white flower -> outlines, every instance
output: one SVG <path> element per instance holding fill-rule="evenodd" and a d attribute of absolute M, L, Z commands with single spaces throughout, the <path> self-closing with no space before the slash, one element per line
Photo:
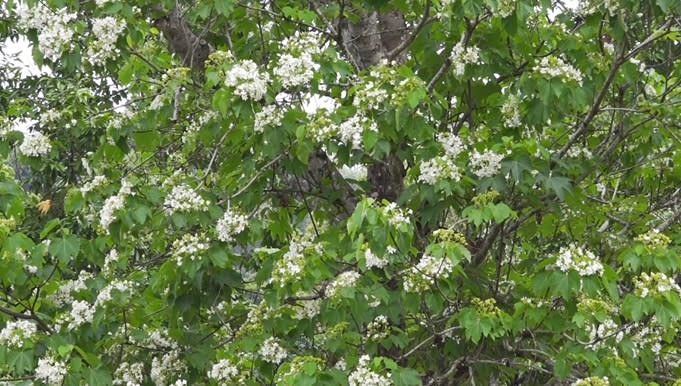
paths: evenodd
<path fill-rule="evenodd" d="M 75 301 L 72 305 L 72 309 L 70 315 L 68 327 L 71 330 L 75 329 L 82 325 L 86 323 L 91 323 L 94 317 L 95 309 L 93 306 L 86 301 Z"/>
<path fill-rule="evenodd" d="M 125 21 L 109 16 L 108 17 L 92 19 L 92 33 L 95 37 L 95 39 L 88 48 L 87 53 L 90 61 L 95 65 L 101 65 L 105 64 L 106 60 L 115 56 L 120 52 L 115 45 L 118 37 L 125 28 Z"/>
<path fill-rule="evenodd" d="M 60 59 L 62 52 L 66 49 L 70 49 L 73 38 L 74 32 L 69 26 L 76 18 L 77 14 L 68 12 L 67 8 L 61 8 L 57 10 L 52 10 L 38 2 L 33 8 L 28 8 L 22 3 L 18 9 L 19 21 L 18 26 L 23 29 L 36 29 L 38 33 L 38 39 L 39 49 L 45 57 L 55 62 Z"/>
<path fill-rule="evenodd" d="M 97 175 L 91 181 L 84 183 L 80 189 L 79 189 L 82 194 L 85 194 L 97 188 L 105 185 L 108 181 L 106 177 L 102 175 Z"/>
<path fill-rule="evenodd" d="M 267 126 L 280 126 L 282 122 L 284 115 L 284 111 L 275 105 L 269 105 L 264 107 L 261 111 L 256 113 L 254 119 L 254 131 L 260 133 L 264 132 L 264 128 Z"/>
<path fill-rule="evenodd" d="M 50 356 L 38 359 L 38 364 L 35 370 L 35 378 L 51 386 L 56 386 L 61 385 L 67 372 L 67 368 L 65 363 L 55 360 L 53 357 Z"/>
<path fill-rule="evenodd" d="M 25 340 L 30 340 L 34 338 L 37 332 L 36 324 L 28 320 L 19 320 L 15 321 L 8 321 L 4 328 L 0 332 L 0 345 L 7 347 L 22 348 Z"/>
<path fill-rule="evenodd" d="M 100 224 L 107 234 L 108 233 L 110 224 L 115 220 L 114 212 L 124 207 L 126 197 L 131 194 L 131 184 L 127 180 L 123 180 L 120 190 L 117 194 L 106 199 L 100 213 Z"/>
<path fill-rule="evenodd" d="M 384 257 L 379 257 L 374 254 L 370 249 L 367 249 L 364 254 L 366 267 L 369 269 L 373 267 L 381 268 L 385 267 L 388 263 L 388 259 Z"/>
<path fill-rule="evenodd" d="M 298 307 L 295 307 L 295 311 L 294 318 L 299 320 L 304 319 L 311 319 L 320 313 L 320 310 L 322 299 L 312 299 L 310 300 L 305 300 L 301 301 L 302 305 L 298 303 Z"/>
<path fill-rule="evenodd" d="M 361 164 L 353 165 L 352 166 L 344 165 L 337 170 L 344 179 L 359 181 L 366 181 L 368 176 L 368 170 L 366 166 Z"/>
<path fill-rule="evenodd" d="M 534 69 L 543 75 L 546 75 L 551 78 L 556 77 L 560 77 L 565 79 L 574 81 L 582 86 L 583 76 L 581 72 L 568 63 L 566 63 L 558 57 L 552 56 L 548 56 L 541 59 L 540 64 Z"/>
<path fill-rule="evenodd" d="M 268 73 L 260 73 L 256 63 L 250 60 L 244 60 L 234 65 L 226 74 L 225 84 L 226 86 L 235 88 L 235 94 L 239 96 L 243 100 L 249 100 L 257 101 L 263 98 L 267 90 L 267 85 L 270 79 Z"/>
<path fill-rule="evenodd" d="M 184 363 L 179 359 L 179 350 L 173 350 L 166 353 L 161 356 L 157 356 L 153 358 L 151 365 L 150 377 L 156 386 L 165 386 L 170 384 L 170 378 L 176 374 L 184 371 L 185 367 Z"/>
<path fill-rule="evenodd" d="M 503 119 L 503 123 L 504 127 L 509 128 L 517 128 L 522 124 L 521 119 L 519 107 L 519 98 L 515 96 L 511 95 L 506 100 L 503 104 L 501 110 L 502 115 Z"/>
<path fill-rule="evenodd" d="M 235 382 L 239 374 L 238 368 L 234 365 L 227 359 L 220 359 L 217 363 L 213 364 L 212 369 L 207 373 L 208 377 L 217 381 L 221 383 L 229 384 L 231 382 Z"/>
<path fill-rule="evenodd" d="M 262 344 L 258 352 L 262 356 L 263 360 L 276 364 L 280 363 L 286 358 L 288 354 L 285 348 L 284 348 L 278 343 L 277 339 L 273 337 L 268 337 Z"/>
<path fill-rule="evenodd" d="M 454 266 L 450 260 L 445 257 L 441 258 L 438 258 L 424 254 L 416 266 L 408 270 L 404 282 L 403 281 L 404 290 L 408 292 L 419 292 L 425 290 L 434 285 L 436 279 L 449 277 L 448 276 L 452 273 Z"/>
<path fill-rule="evenodd" d="M 441 156 L 422 162 L 419 167 L 420 173 L 416 181 L 431 185 L 435 185 L 438 181 L 446 179 L 454 181 L 460 181 L 460 173 L 458 168 L 454 163 L 452 159 L 447 156 Z"/>
<path fill-rule="evenodd" d="M 207 237 L 203 234 L 192 234 L 188 233 L 183 235 L 181 239 L 174 240 L 172 246 L 172 255 L 176 260 L 178 266 L 181 266 L 186 259 L 193 261 L 200 260 L 203 253 L 210 248 Z"/>
<path fill-rule="evenodd" d="M 634 279 L 635 291 L 636 295 L 643 298 L 649 296 L 653 296 L 665 293 L 666 292 L 674 292 L 681 298 L 681 288 L 674 280 L 674 279 L 661 272 L 656 272 L 650 273 L 642 272 L 639 277 Z"/>
<path fill-rule="evenodd" d="M 45 155 L 50 152 L 52 147 L 47 137 L 41 133 L 36 131 L 30 131 L 26 133 L 25 132 L 23 141 L 18 148 L 19 152 L 25 156 L 30 157 L 36 157 L 40 156 Z"/>
<path fill-rule="evenodd" d="M 376 123 L 361 114 L 356 114 L 339 125 L 339 135 L 343 143 L 350 145 L 355 149 L 362 149 L 362 144 L 363 134 L 365 130 L 376 132 L 378 131 Z"/>
<path fill-rule="evenodd" d="M 218 240 L 229 243 L 234 241 L 234 237 L 245 230 L 248 225 L 248 218 L 239 212 L 234 210 L 228 209 L 217 223 L 216 228 L 218 235 Z"/>
<path fill-rule="evenodd" d="M 453 47 L 450 57 L 453 72 L 456 77 L 460 77 L 464 75 L 465 71 L 465 66 L 468 64 L 479 64 L 480 60 L 479 55 L 480 51 L 478 47 L 474 46 L 465 47 L 462 40 Z"/>
<path fill-rule="evenodd" d="M 360 359 L 357 368 L 349 375 L 348 380 L 349 386 L 390 386 L 393 384 L 389 378 L 385 376 L 372 371 L 368 366 L 371 358 L 367 355 L 363 355 Z"/>
<path fill-rule="evenodd" d="M 270 280 L 283 288 L 288 281 L 299 278 L 305 266 L 305 259 L 304 252 L 306 248 L 313 246 L 312 239 L 315 235 L 311 232 L 307 232 L 302 235 L 297 235 L 292 238 L 289 244 L 288 250 L 281 259 L 275 262 L 272 274 Z"/>
<path fill-rule="evenodd" d="M 494 15 L 501 18 L 505 18 L 511 15 L 515 11 L 516 5 L 516 0 L 499 0 L 496 8 L 494 11 Z"/>
<path fill-rule="evenodd" d="M 452 159 L 455 159 L 459 154 L 465 150 L 465 146 L 462 141 L 460 137 L 451 133 L 447 132 L 437 133 L 437 140 L 443 147 L 446 155 Z"/>
<path fill-rule="evenodd" d="M 284 88 L 290 88 L 308 85 L 315 73 L 319 68 L 319 64 L 313 61 L 311 55 L 306 53 L 299 56 L 295 56 L 286 53 L 281 55 L 278 61 L 278 65 L 273 69 L 273 73 L 279 80 Z"/>
<path fill-rule="evenodd" d="M 166 197 L 163 206 L 168 215 L 178 212 L 205 211 L 208 209 L 208 202 L 189 186 L 185 184 L 174 186 L 170 193 Z"/>
<path fill-rule="evenodd" d="M 361 276 L 358 272 L 354 271 L 347 271 L 338 275 L 333 281 L 329 283 L 326 289 L 325 293 L 328 298 L 336 297 L 340 295 L 341 288 L 347 288 L 354 287 L 359 280 Z"/>
<path fill-rule="evenodd" d="M 104 287 L 100 291 L 97 297 L 94 305 L 95 307 L 104 305 L 112 300 L 113 300 L 113 290 L 128 295 L 133 291 L 134 285 L 131 281 L 115 280 Z"/>
<path fill-rule="evenodd" d="M 135 363 L 131 364 L 127 362 L 123 362 L 119 364 L 114 373 L 113 385 L 128 386 L 141 386 L 144 380 L 144 364 L 140 362 Z"/>
<path fill-rule="evenodd" d="M 471 155 L 471 159 L 470 160 L 472 172 L 480 178 L 491 177 L 498 173 L 501 168 L 501 162 L 504 157 L 502 154 L 498 154 L 490 150 L 487 150 L 480 154 L 476 149 Z"/>
<path fill-rule="evenodd" d="M 410 224 L 410 218 L 408 217 L 412 215 L 412 210 L 410 209 L 404 210 L 398 207 L 396 203 L 391 202 L 382 209 L 383 215 L 387 218 L 388 222 L 391 226 L 395 226 L 406 225 Z"/>
<path fill-rule="evenodd" d="M 588 276 L 603 273 L 603 265 L 596 256 L 592 252 L 574 244 L 569 245 L 571 246 L 561 248 L 557 257 L 556 265 L 561 271 L 566 272 L 570 270 L 575 270 L 582 276 Z"/>

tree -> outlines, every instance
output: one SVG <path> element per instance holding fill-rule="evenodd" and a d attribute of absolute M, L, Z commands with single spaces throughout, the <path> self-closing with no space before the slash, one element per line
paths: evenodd
<path fill-rule="evenodd" d="M 678 117 L 681 113 L 680 18 L 678 2 L 670 0 L 584 0 L 572 9 L 559 0 L 410 0 L 213 1 L 11 0 L 1 5 L 0 32 L 4 40 L 30 42 L 36 63 L 50 70 L 41 75 L 23 76 L 10 63 L 0 68 L 0 247 L 0 380 L 13 384 L 82 385 L 318 385 L 570 384 L 575 385 L 679 384 L 681 297 L 679 278 L 681 149 Z"/>

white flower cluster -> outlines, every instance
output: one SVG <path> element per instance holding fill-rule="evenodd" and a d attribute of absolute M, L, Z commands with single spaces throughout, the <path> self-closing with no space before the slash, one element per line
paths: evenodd
<path fill-rule="evenodd" d="M 293 36 L 286 38 L 282 41 L 281 46 L 283 51 L 295 55 L 299 55 L 303 53 L 307 53 L 311 55 L 319 55 L 322 51 L 322 42 L 324 39 L 320 33 L 316 32 L 304 32 L 296 31 Z"/>
<path fill-rule="evenodd" d="M 388 263 L 388 259 L 385 257 L 379 257 L 374 254 L 371 250 L 367 248 L 364 254 L 366 267 L 369 269 L 373 267 L 381 268 L 385 267 Z"/>
<path fill-rule="evenodd" d="M 260 72 L 256 63 L 250 60 L 244 60 L 235 64 L 225 75 L 225 84 L 226 86 L 235 88 L 234 92 L 244 101 L 249 100 L 258 101 L 263 98 L 267 91 L 267 86 L 270 80 L 268 74 Z"/>
<path fill-rule="evenodd" d="M 278 364 L 285 360 L 288 354 L 285 348 L 284 348 L 278 343 L 277 339 L 273 337 L 268 337 L 262 344 L 258 352 L 263 359 L 264 360 L 271 363 Z"/>
<path fill-rule="evenodd" d="M 553 56 L 547 56 L 541 59 L 539 66 L 534 69 L 543 75 L 546 75 L 551 78 L 556 77 L 560 77 L 565 79 L 574 81 L 580 85 L 582 85 L 583 77 L 582 73 L 577 69 L 568 63 L 557 57 Z"/>
<path fill-rule="evenodd" d="M 341 141 L 347 145 L 351 145 L 353 149 L 361 149 L 363 137 L 365 130 L 376 132 L 378 132 L 376 123 L 360 113 L 358 113 L 339 125 L 339 134 Z"/>
<path fill-rule="evenodd" d="M 114 264 L 119 261 L 120 257 L 118 251 L 114 248 L 109 251 L 109 252 L 105 257 L 105 262 L 103 271 L 108 272 L 110 272 L 112 268 L 112 264 Z"/>
<path fill-rule="evenodd" d="M 196 115 L 190 122 L 185 132 L 182 137 L 182 142 L 187 143 L 191 142 L 195 137 L 197 133 L 211 121 L 217 118 L 218 114 L 214 111 L 206 111 Z"/>
<path fill-rule="evenodd" d="M 356 369 L 349 375 L 348 380 L 349 386 L 390 386 L 393 384 L 389 378 L 390 374 L 387 376 L 382 375 L 371 370 L 368 366 L 371 358 L 367 355 L 360 356 L 360 358 Z"/>
<path fill-rule="evenodd" d="M 510 95 L 503 104 L 501 108 L 501 112 L 503 119 L 503 126 L 506 128 L 517 128 L 522 124 L 519 106 L 519 97 L 512 95 Z"/>
<path fill-rule="evenodd" d="M 285 52 L 279 58 L 277 66 L 273 69 L 273 73 L 281 83 L 284 88 L 293 88 L 308 85 L 315 73 L 320 68 L 319 64 L 315 62 L 310 54 L 304 53 L 299 56 L 294 56 Z"/>
<path fill-rule="evenodd" d="M 340 296 L 340 293 L 343 288 L 350 288 L 355 286 L 361 277 L 359 273 L 355 271 L 348 271 L 340 273 L 333 281 L 331 281 L 328 285 L 325 291 L 326 298 L 334 298 Z"/>
<path fill-rule="evenodd" d="M 81 188 L 79 189 L 82 194 L 85 194 L 97 188 L 105 185 L 108 181 L 106 177 L 102 175 L 96 175 L 92 180 L 87 182 L 83 184 Z"/>
<path fill-rule="evenodd" d="M 571 146 L 568 150 L 566 154 L 568 157 L 573 158 L 577 158 L 581 156 L 582 156 L 586 159 L 591 159 L 593 156 L 592 152 L 587 148 L 585 147 Z"/>
<path fill-rule="evenodd" d="M 8 321 L 4 328 L 0 332 L 0 345 L 7 347 L 21 348 L 24 344 L 24 341 L 33 339 L 37 332 L 36 324 L 28 320 L 18 320 L 16 321 Z"/>
<path fill-rule="evenodd" d="M 150 375 L 151 379 L 156 386 L 166 386 L 171 384 L 170 380 L 175 374 L 183 372 L 185 368 L 185 364 L 181 361 L 179 350 L 172 350 L 160 356 L 156 356 L 152 359 Z"/>
<path fill-rule="evenodd" d="M 74 301 L 71 305 L 71 310 L 70 314 L 62 314 L 57 320 L 55 324 L 58 331 L 65 326 L 70 330 L 73 330 L 86 323 L 91 323 L 93 320 L 95 312 L 95 308 L 86 301 Z"/>
<path fill-rule="evenodd" d="M 301 320 L 302 319 L 312 319 L 320 313 L 322 300 L 321 298 L 318 299 L 304 300 L 297 304 L 297 307 L 294 307 L 295 314 L 293 315 L 295 319 Z"/>
<path fill-rule="evenodd" d="M 131 192 L 132 185 L 127 180 L 123 180 L 120 190 L 117 194 L 106 199 L 100 213 L 100 224 L 107 234 L 108 233 L 110 224 L 116 219 L 114 215 L 115 211 L 123 208 L 125 203 L 125 198 L 133 193 Z"/>
<path fill-rule="evenodd" d="M 318 113 L 311 119 L 306 128 L 306 133 L 308 137 L 317 143 L 322 143 L 334 137 L 339 131 L 339 125 L 330 118 L 330 113 L 324 110 L 322 112 Z"/>
<path fill-rule="evenodd" d="M 369 340 L 376 341 L 380 341 L 390 336 L 391 330 L 389 321 L 385 315 L 379 315 L 371 322 L 367 326 L 366 336 Z"/>
<path fill-rule="evenodd" d="M 204 211 L 208 210 L 208 201 L 204 199 L 193 189 L 189 185 L 181 184 L 173 187 L 170 193 L 165 198 L 163 205 L 166 214 L 170 215 L 177 212 Z"/>
<path fill-rule="evenodd" d="M 124 280 L 114 280 L 101 289 L 97 297 L 94 305 L 95 307 L 104 305 L 114 299 L 111 292 L 116 291 L 130 295 L 134 287 L 134 283 L 130 281 Z"/>
<path fill-rule="evenodd" d="M 37 157 L 48 154 L 51 150 L 52 146 L 48 138 L 40 132 L 32 130 L 24 134 L 23 142 L 19 145 L 18 149 L 21 154 L 28 157 Z"/>
<path fill-rule="evenodd" d="M 633 355 L 638 356 L 641 350 L 648 348 L 658 356 L 662 350 L 662 343 L 664 342 L 665 330 L 664 326 L 659 322 L 656 316 L 654 316 L 645 324 L 639 322 L 627 328 L 625 333 L 630 334 L 633 345 Z M 633 333 L 632 335 L 632 330 L 637 330 Z"/>
<path fill-rule="evenodd" d="M 589 343 L 586 347 L 593 350 L 597 350 L 601 348 L 608 348 L 609 345 L 605 339 L 618 335 L 616 338 L 618 342 L 623 338 L 623 334 L 618 334 L 618 325 L 610 317 L 599 323 L 589 323 L 585 325 L 585 330 L 589 336 Z"/>
<path fill-rule="evenodd" d="M 408 292 L 420 292 L 426 290 L 435 284 L 435 280 L 448 277 L 453 271 L 454 266 L 450 260 L 445 257 L 439 258 L 424 254 L 421 258 L 417 265 L 411 268 L 406 272 L 406 276 L 403 283 L 404 290 Z"/>
<path fill-rule="evenodd" d="M 413 213 L 411 209 L 404 210 L 398 207 L 396 203 L 390 202 L 389 204 L 382 208 L 382 212 L 385 217 L 388 221 L 391 226 L 399 227 L 401 225 L 409 225 L 411 221 L 410 222 L 410 217 Z"/>
<path fill-rule="evenodd" d="M 450 158 L 454 159 L 462 152 L 466 149 L 464 144 L 460 137 L 449 132 L 443 132 L 437 134 L 437 141 L 442 145 L 446 155 Z"/>
<path fill-rule="evenodd" d="M 248 217 L 235 210 L 228 209 L 217 223 L 216 228 L 219 240 L 228 243 L 233 242 L 236 235 L 244 231 L 248 225 Z"/>
<path fill-rule="evenodd" d="M 113 385 L 118 386 L 141 386 L 144 380 L 144 364 L 140 362 L 134 363 L 123 362 L 119 364 L 114 373 Z"/>
<path fill-rule="evenodd" d="M 567 272 L 570 270 L 575 270 L 581 276 L 588 276 L 598 274 L 602 274 L 604 267 L 597 257 L 592 252 L 574 244 L 569 245 L 571 246 L 561 248 L 558 255 L 556 263 L 557 268 L 563 272 Z"/>
<path fill-rule="evenodd" d="M 93 65 L 104 65 L 107 59 L 115 57 L 120 52 L 115 45 L 118 37 L 125 28 L 126 24 L 125 21 L 109 16 L 107 17 L 94 19 L 92 22 L 92 32 L 96 39 L 88 46 L 87 54 Z"/>
<path fill-rule="evenodd" d="M 681 288 L 674 280 L 674 279 L 661 272 L 648 273 L 644 272 L 634 279 L 635 288 L 634 293 L 638 296 L 642 298 L 659 295 L 671 291 L 676 293 L 681 298 Z"/>
<path fill-rule="evenodd" d="M 373 68 L 369 73 L 367 77 L 361 80 L 356 87 L 354 94 L 353 105 L 358 109 L 363 111 L 374 110 L 378 109 L 388 98 L 389 94 L 383 85 L 389 85 L 396 86 L 395 82 L 397 75 L 396 69 L 385 61 L 383 61 Z"/>
<path fill-rule="evenodd" d="M 459 169 L 454 163 L 454 160 L 447 156 L 439 156 L 423 162 L 419 165 L 420 173 L 416 181 L 434 186 L 438 181 L 445 180 L 459 181 L 461 176 Z"/>
<path fill-rule="evenodd" d="M 468 64 L 479 64 L 481 63 L 479 55 L 480 51 L 478 47 L 472 46 L 465 47 L 462 40 L 452 48 L 450 59 L 453 72 L 456 77 L 460 77 L 464 75 L 466 66 Z"/>
<path fill-rule="evenodd" d="M 203 253 L 210 248 L 208 237 L 204 234 L 195 234 L 185 233 L 181 239 L 174 240 L 172 246 L 172 255 L 175 259 L 178 266 L 181 266 L 184 262 L 186 260 L 196 261 L 201 259 Z"/>
<path fill-rule="evenodd" d="M 263 107 L 263 109 L 255 114 L 254 119 L 254 131 L 258 133 L 262 133 L 267 126 L 273 127 L 280 126 L 282 122 L 284 115 L 284 111 L 280 108 L 275 105 L 270 105 Z"/>
<path fill-rule="evenodd" d="M 29 8 L 23 3 L 16 9 L 19 17 L 19 27 L 23 29 L 34 29 L 38 31 L 38 41 L 40 50 L 45 57 L 55 62 L 60 59 L 62 52 L 66 49 L 70 49 L 74 33 L 73 29 L 69 28 L 69 23 L 73 22 L 77 16 L 76 14 L 67 12 L 67 8 L 61 8 L 57 10 L 52 10 L 38 2 L 33 8 Z"/>
<path fill-rule="evenodd" d="M 220 384 L 232 384 L 236 383 L 238 378 L 239 372 L 238 368 L 234 365 L 227 359 L 221 359 L 213 365 L 211 369 L 207 374 L 208 378 L 212 379 L 216 381 Z"/>
<path fill-rule="evenodd" d="M 49 300 L 54 303 L 58 307 L 62 307 L 75 301 L 73 293 L 85 290 L 88 290 L 85 281 L 93 277 L 93 275 L 85 270 L 80 271 L 78 279 L 74 280 L 69 280 L 59 286 L 57 292 L 48 296 Z"/>
<path fill-rule="evenodd" d="M 496 17 L 505 18 L 511 15 L 515 11 L 516 7 L 516 0 L 499 0 L 496 8 L 493 13 Z"/>
<path fill-rule="evenodd" d="M 368 176 L 368 170 L 366 166 L 362 164 L 357 164 L 350 166 L 346 165 L 342 165 L 338 170 L 338 171 L 344 179 L 348 180 L 362 181 L 366 181 Z"/>
<path fill-rule="evenodd" d="M 480 178 L 491 177 L 498 173 L 501 168 L 501 162 L 504 157 L 504 155 L 496 153 L 490 150 L 485 150 L 482 154 L 476 150 L 470 154 L 470 161 L 471 171 Z"/>
<path fill-rule="evenodd" d="M 38 364 L 35 370 L 35 378 L 45 383 L 50 386 L 58 386 L 62 384 L 64 378 L 67 373 L 67 368 L 65 363 L 57 360 L 50 356 L 38 359 Z"/>
<path fill-rule="evenodd" d="M 315 234 L 311 232 L 306 232 L 301 235 L 294 235 L 289 243 L 288 251 L 283 255 L 282 259 L 275 262 L 270 281 L 277 284 L 283 288 L 287 282 L 299 278 L 305 266 L 305 259 L 304 252 L 306 248 L 313 246 L 312 240 Z"/>

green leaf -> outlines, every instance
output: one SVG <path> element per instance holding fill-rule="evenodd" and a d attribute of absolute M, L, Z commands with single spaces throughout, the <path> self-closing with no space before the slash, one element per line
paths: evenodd
<path fill-rule="evenodd" d="M 421 377 L 418 371 L 410 368 L 399 368 L 392 371 L 392 379 L 396 386 L 413 386 L 422 384 Z"/>
<path fill-rule="evenodd" d="M 80 240 L 77 236 L 73 235 L 69 235 L 67 236 L 63 236 L 52 240 L 48 249 L 49 253 L 58 258 L 60 262 L 64 264 L 68 262 L 70 258 L 75 257 L 78 253 L 80 249 Z"/>
<path fill-rule="evenodd" d="M 622 305 L 622 311 L 625 316 L 630 319 L 634 321 L 639 321 L 646 312 L 645 300 L 631 294 L 628 294 L 624 299 Z"/>

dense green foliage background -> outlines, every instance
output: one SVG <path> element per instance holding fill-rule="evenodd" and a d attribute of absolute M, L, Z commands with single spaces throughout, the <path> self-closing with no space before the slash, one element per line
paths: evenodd
<path fill-rule="evenodd" d="M 279 384 L 284 385 L 604 384 L 625 385 L 681 384 L 679 256 L 681 204 L 681 6 L 677 0 L 583 0 L 573 9 L 556 0 L 360 0 L 264 1 L 30 0 L 22 4 L 7 0 L 0 7 L 0 36 L 11 41 L 30 42 L 36 62 L 49 72 L 22 77 L 19 69 L 5 63 L 0 69 L 0 379 L 8 384 L 125 385 Z"/>

